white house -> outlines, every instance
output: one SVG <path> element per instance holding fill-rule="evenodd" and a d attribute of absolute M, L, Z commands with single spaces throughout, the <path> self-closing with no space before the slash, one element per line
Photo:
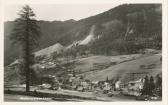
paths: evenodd
<path fill-rule="evenodd" d="M 115 88 L 117 89 L 121 89 L 120 88 L 121 81 L 117 81 L 115 84 Z"/>
<path fill-rule="evenodd" d="M 136 81 L 130 81 L 128 84 L 128 89 L 133 90 L 139 90 L 143 89 L 144 79 L 140 79 Z"/>

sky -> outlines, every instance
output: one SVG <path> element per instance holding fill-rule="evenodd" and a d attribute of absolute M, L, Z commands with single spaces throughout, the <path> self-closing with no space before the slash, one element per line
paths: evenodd
<path fill-rule="evenodd" d="M 106 11 L 119 5 L 120 4 L 30 4 L 32 5 L 28 5 L 32 8 L 36 15 L 36 19 L 39 20 L 54 21 L 56 20 L 63 21 L 71 19 L 78 20 L 92 16 L 93 16 Z M 18 17 L 17 13 L 20 11 L 23 5 L 18 5 L 14 4 L 16 5 L 5 5 L 4 8 L 4 20 L 7 21 L 12 21 Z"/>

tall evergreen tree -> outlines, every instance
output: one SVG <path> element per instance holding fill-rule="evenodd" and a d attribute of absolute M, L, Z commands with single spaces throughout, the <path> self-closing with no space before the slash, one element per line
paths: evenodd
<path fill-rule="evenodd" d="M 109 82 L 108 75 L 106 78 L 106 82 Z"/>
<path fill-rule="evenodd" d="M 150 77 L 149 90 L 149 95 L 152 95 L 152 93 L 155 88 L 154 80 L 153 76 Z"/>
<path fill-rule="evenodd" d="M 22 54 L 24 61 L 24 69 L 26 73 L 26 91 L 28 92 L 30 89 L 30 65 L 32 64 L 31 57 L 32 51 L 35 45 L 36 46 L 38 44 L 37 41 L 40 35 L 39 28 L 37 24 L 37 22 L 35 18 L 35 15 L 31 8 L 27 5 L 25 5 L 25 7 L 24 5 L 22 9 L 18 14 L 19 16 L 20 17 L 15 20 L 15 28 L 14 28 L 12 33 L 11 34 L 11 40 L 13 40 L 13 43 L 16 43 L 21 45 L 22 49 Z"/>
<path fill-rule="evenodd" d="M 142 91 L 143 96 L 144 95 L 148 95 L 149 93 L 149 80 L 148 76 L 145 76 L 145 77 L 144 81 L 145 79 Z"/>
<path fill-rule="evenodd" d="M 161 88 L 162 86 L 162 77 L 158 75 L 156 77 L 156 86 L 157 88 Z"/>
<path fill-rule="evenodd" d="M 162 96 L 162 76 L 158 75 L 156 77 L 156 81 L 155 86 L 157 90 L 157 94 L 160 96 Z"/>

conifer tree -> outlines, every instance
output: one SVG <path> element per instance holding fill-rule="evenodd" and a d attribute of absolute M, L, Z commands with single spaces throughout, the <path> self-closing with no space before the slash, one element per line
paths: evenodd
<path fill-rule="evenodd" d="M 40 35 L 40 33 L 39 28 L 37 24 L 37 20 L 35 19 L 35 15 L 31 8 L 27 5 L 26 4 L 18 14 L 19 16 L 20 17 L 15 20 L 15 26 L 12 33 L 11 34 L 11 40 L 13 40 L 13 43 L 16 44 L 16 43 L 20 45 L 21 45 L 22 49 L 22 54 L 24 61 L 24 70 L 26 73 L 26 91 L 27 93 L 30 89 L 30 76 L 31 72 L 30 67 L 32 63 L 31 59 L 33 48 L 38 44 L 37 42 Z"/>
<path fill-rule="evenodd" d="M 154 80 L 153 76 L 150 77 L 149 90 L 149 95 L 153 95 L 152 94 L 155 88 Z"/>
<path fill-rule="evenodd" d="M 149 93 L 149 80 L 148 76 L 145 76 L 144 80 L 145 79 L 142 91 L 143 96 L 144 95 L 148 95 Z"/>

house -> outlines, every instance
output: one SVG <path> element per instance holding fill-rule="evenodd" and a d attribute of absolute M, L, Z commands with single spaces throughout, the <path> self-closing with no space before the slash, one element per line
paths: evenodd
<path fill-rule="evenodd" d="M 77 78 L 73 77 L 73 76 L 74 75 L 70 75 L 69 82 L 71 83 Z"/>
<path fill-rule="evenodd" d="M 156 54 L 160 52 L 159 50 L 153 49 L 145 49 L 138 51 L 143 54 Z"/>
<path fill-rule="evenodd" d="M 41 84 L 40 87 L 45 88 L 49 88 L 55 90 L 56 90 L 60 87 L 59 84 L 58 78 L 53 75 L 44 75 L 46 76 L 42 76 L 41 78 L 41 82 L 42 86 Z"/>
<path fill-rule="evenodd" d="M 82 81 L 81 82 L 81 86 L 86 90 L 91 90 L 91 82 L 89 81 L 84 80 Z"/>
<path fill-rule="evenodd" d="M 117 81 L 115 84 L 115 89 L 120 90 L 120 89 L 125 87 L 125 86 L 121 81 Z"/>
<path fill-rule="evenodd" d="M 104 93 L 108 93 L 110 91 L 111 87 L 109 83 L 105 82 L 104 84 L 104 88 L 103 89 Z"/>
<path fill-rule="evenodd" d="M 30 67 L 35 70 L 41 69 L 45 69 L 45 66 L 40 64 L 35 64 Z"/>
<path fill-rule="evenodd" d="M 81 81 L 81 84 L 79 84 L 85 88 L 87 88 L 87 84 L 88 85 L 86 81 Z"/>
<path fill-rule="evenodd" d="M 117 81 L 115 84 L 115 88 L 118 89 L 120 88 L 121 81 Z"/>
<path fill-rule="evenodd" d="M 144 79 L 138 79 L 140 80 L 132 81 L 128 82 L 127 85 L 124 89 L 123 94 L 128 95 L 136 96 L 140 96 L 141 94 L 141 90 L 143 89 Z"/>
<path fill-rule="evenodd" d="M 128 89 L 130 90 L 141 91 L 139 90 L 143 89 L 144 79 L 140 79 L 136 81 L 132 81 L 128 82 Z"/>
<path fill-rule="evenodd" d="M 93 89 L 99 86 L 98 82 L 99 84 L 99 81 L 92 81 L 91 83 L 92 87 L 91 85 L 92 89 Z"/>
<path fill-rule="evenodd" d="M 84 90 L 84 88 L 83 87 L 79 85 L 77 88 L 77 91 L 83 92 Z"/>
<path fill-rule="evenodd" d="M 81 83 L 80 78 L 79 77 L 75 78 L 72 82 L 72 87 L 73 89 L 77 89 L 77 88 Z"/>

